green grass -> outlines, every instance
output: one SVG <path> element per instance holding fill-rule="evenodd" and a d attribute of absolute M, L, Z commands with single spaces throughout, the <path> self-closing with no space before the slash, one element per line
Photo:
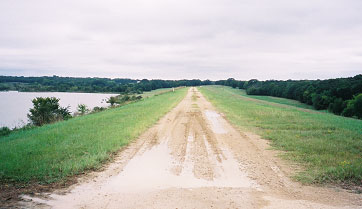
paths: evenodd
<path fill-rule="evenodd" d="M 242 130 L 255 132 L 263 137 L 272 141 L 272 146 L 278 149 L 286 151 L 284 156 L 289 159 L 300 163 L 305 169 L 301 172 L 297 173 L 295 177 L 302 182 L 311 183 L 326 183 L 326 182 L 358 185 L 362 185 L 362 121 L 354 119 L 318 112 L 307 112 L 292 106 L 276 106 L 271 103 L 265 102 L 261 103 L 256 101 L 249 100 L 239 96 L 235 96 L 237 89 L 214 86 L 205 87 L 199 88 L 209 101 L 213 103 L 220 111 L 225 113 L 230 122 Z"/>
<path fill-rule="evenodd" d="M 25 182 L 36 181 L 43 183 L 48 183 L 66 179 L 66 177 L 81 173 L 88 169 L 98 168 L 102 163 L 111 158 L 112 154 L 118 151 L 121 147 L 126 145 L 132 140 L 136 138 L 143 132 L 157 121 L 161 117 L 175 106 L 183 99 L 187 91 L 186 87 L 173 92 L 167 93 L 152 97 L 133 103 L 101 112 L 87 115 L 33 129 L 16 132 L 0 139 L 0 181 L 6 181 Z"/>
<path fill-rule="evenodd" d="M 275 97 L 269 96 L 262 96 L 244 95 L 247 97 L 261 100 L 265 101 L 270 102 L 281 104 L 288 105 L 300 108 L 309 109 L 315 110 L 313 106 L 305 104 L 295 100 L 288 99 Z"/>
<path fill-rule="evenodd" d="M 171 91 L 172 91 L 172 88 L 160 88 L 162 89 L 158 89 L 151 91 L 141 93 L 143 94 L 138 94 L 144 98 L 150 97 L 161 94 Z"/>
<path fill-rule="evenodd" d="M 232 92 L 235 94 L 246 97 L 260 100 L 270 102 L 297 107 L 299 108 L 310 109 L 314 110 L 314 107 L 310 105 L 302 103 L 298 101 L 289 99 L 276 97 L 268 96 L 267 96 L 247 95 L 245 90 L 241 89 L 234 89 L 230 90 L 230 87 L 220 86 L 216 86 L 214 87 L 221 88 L 227 88 Z"/>

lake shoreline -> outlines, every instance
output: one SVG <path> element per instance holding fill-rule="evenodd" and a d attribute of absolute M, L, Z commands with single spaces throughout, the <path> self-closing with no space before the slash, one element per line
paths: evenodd
<path fill-rule="evenodd" d="M 93 93 L 66 92 L 31 92 L 9 91 L 0 91 L 0 127 L 7 127 L 11 129 L 17 128 L 22 128 L 28 124 L 28 120 L 27 115 L 29 113 L 29 109 L 33 107 L 32 100 L 37 97 L 55 97 L 60 99 L 59 103 L 61 107 L 68 107 L 72 114 L 76 112 L 78 104 L 85 104 L 89 109 L 93 109 L 95 107 L 106 107 L 110 105 L 106 102 L 109 97 L 118 95 L 120 94 Z"/>

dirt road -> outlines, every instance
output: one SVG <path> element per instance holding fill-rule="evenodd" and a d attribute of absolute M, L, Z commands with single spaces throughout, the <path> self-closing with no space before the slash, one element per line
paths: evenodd
<path fill-rule="evenodd" d="M 229 124 L 195 88 L 191 88 L 183 101 L 163 118 L 159 122 L 121 152 L 113 163 L 109 164 L 102 172 L 96 172 L 80 179 L 79 183 L 73 186 L 66 191 L 58 191 L 52 194 L 45 194 L 40 198 L 25 196 L 23 205 L 27 207 L 54 208 L 264 208 L 358 208 L 362 206 L 361 195 L 349 193 L 338 189 L 303 186 L 289 179 L 293 168 L 276 157 L 277 152 L 270 150 L 266 140 L 261 139 L 257 136 L 250 133 L 242 133 Z"/>

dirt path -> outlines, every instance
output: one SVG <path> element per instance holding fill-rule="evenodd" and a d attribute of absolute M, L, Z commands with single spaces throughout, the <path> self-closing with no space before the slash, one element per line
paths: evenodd
<path fill-rule="evenodd" d="M 279 158 L 275 157 L 276 151 L 269 150 L 268 142 L 250 133 L 242 133 L 231 126 L 195 88 L 191 88 L 186 97 L 181 103 L 138 139 L 121 152 L 114 162 L 107 166 L 104 171 L 91 174 L 81 179 L 79 183 L 73 186 L 66 191 L 58 191 L 52 194 L 43 194 L 41 198 L 24 196 L 25 201 L 21 204 L 26 207 L 50 208 L 264 208 L 358 208 L 362 206 L 361 195 L 349 193 L 331 188 L 320 188 L 303 186 L 292 181 L 288 177 L 292 169 L 290 165 L 285 165 Z"/>

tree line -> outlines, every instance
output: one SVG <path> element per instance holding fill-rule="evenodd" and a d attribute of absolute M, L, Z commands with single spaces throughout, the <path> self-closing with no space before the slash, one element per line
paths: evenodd
<path fill-rule="evenodd" d="M 13 76 L 0 76 L 0 91 L 6 91 L 10 90 L 26 92 L 82 92 L 91 93 L 108 92 L 124 94 L 125 93 L 141 93 L 144 91 L 149 91 L 161 88 L 167 88 L 185 86 L 189 86 L 208 85 L 213 83 L 209 80 L 202 81 L 198 79 L 188 80 L 149 80 L 145 79 L 141 80 L 122 78 L 111 79 L 107 78 L 83 78 L 65 77 L 51 76 L 35 77 Z"/>
<path fill-rule="evenodd" d="M 151 80 L 145 79 L 139 80 L 135 79 L 121 78 L 112 79 L 108 78 L 81 78 L 52 76 L 34 77 L 12 76 L 0 76 L 0 91 L 11 90 L 30 92 L 39 92 L 43 91 L 58 92 L 85 92 L 89 93 L 108 92 L 123 94 L 139 94 L 145 91 L 149 91 L 161 88 L 167 88 L 184 86 L 219 85 L 230 86 L 234 88 L 245 89 L 247 94 L 271 96 L 293 99 L 311 105 L 318 110 L 327 110 L 336 114 L 351 117 L 362 118 L 362 74 L 353 77 L 322 80 L 289 80 L 285 81 L 275 80 L 260 81 L 256 79 L 252 79 L 248 81 L 242 81 L 231 78 L 224 80 L 215 81 L 194 79 L 190 80 L 165 80 L 157 79 Z"/>
<path fill-rule="evenodd" d="M 275 80 L 259 81 L 255 79 L 247 81 L 239 81 L 232 78 L 225 80 L 216 81 L 215 84 L 229 86 L 236 88 L 245 89 L 248 95 L 259 95 L 279 97 L 296 100 L 313 106 L 317 110 L 327 110 L 335 114 L 350 117 L 362 118 L 362 74 L 353 77 L 322 80 L 289 80 L 285 81 Z"/>
<path fill-rule="evenodd" d="M 19 91 L 26 92 L 85 92 L 89 93 L 102 92 L 119 92 L 124 91 L 127 86 L 132 84 L 137 83 L 137 80 L 127 79 L 120 79 L 98 78 L 78 78 L 70 77 L 46 76 L 42 77 L 4 76 L 0 76 L 0 91 L 9 90 Z"/>

